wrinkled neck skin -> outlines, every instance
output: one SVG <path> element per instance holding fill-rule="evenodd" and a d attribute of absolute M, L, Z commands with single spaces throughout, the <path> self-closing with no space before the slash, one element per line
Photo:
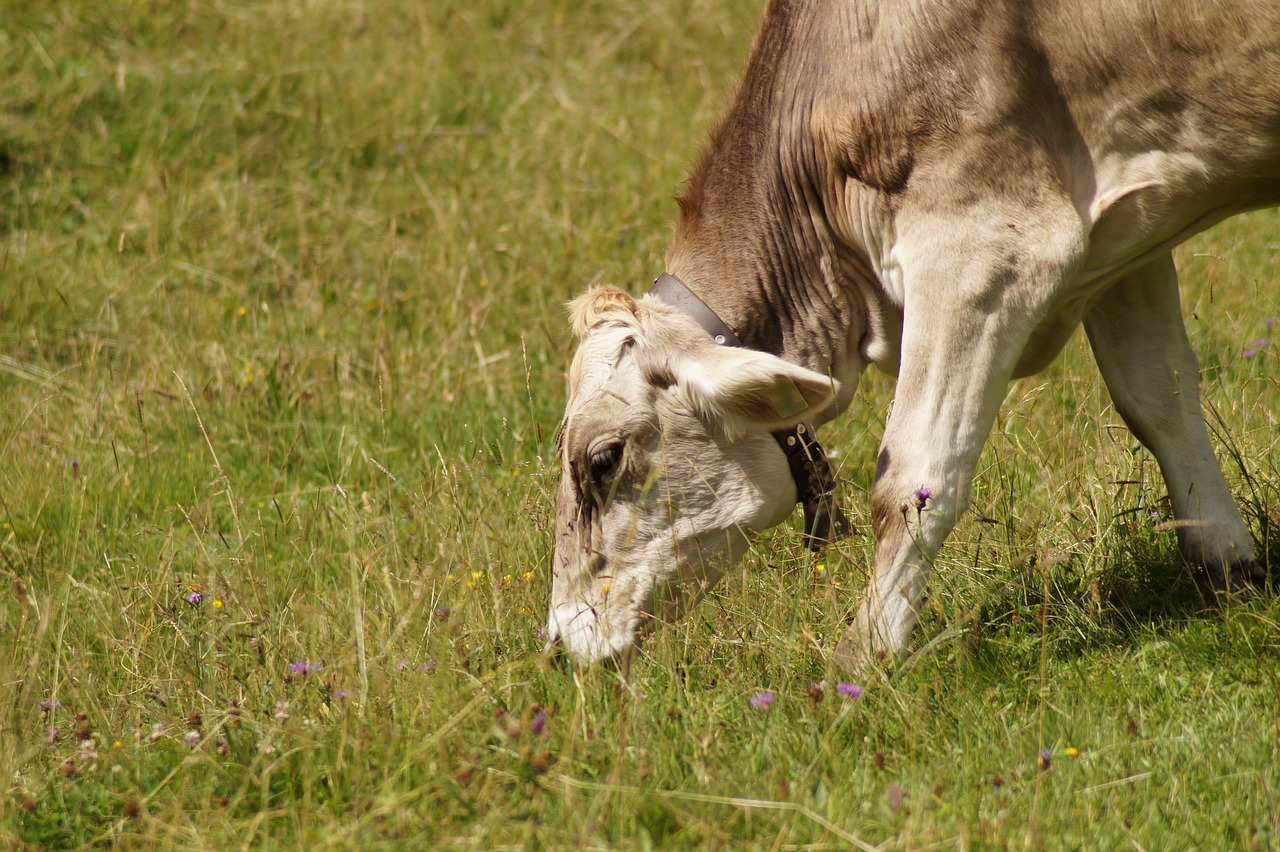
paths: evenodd
<path fill-rule="evenodd" d="M 897 374 L 902 322 L 901 308 L 889 300 L 875 282 L 866 260 L 838 262 L 841 254 L 853 254 L 822 243 L 805 248 L 792 244 L 784 257 L 798 270 L 790 276 L 778 272 L 782 260 L 768 255 L 720 261 L 724 246 L 700 244 L 696 239 L 677 243 L 668 256 L 666 269 L 679 278 L 733 329 L 745 346 L 774 354 L 792 363 L 832 377 L 839 388 L 833 404 L 813 419 L 815 427 L 833 419 L 850 405 L 862 372 L 872 363 L 891 375 Z"/>
<path fill-rule="evenodd" d="M 812 82 L 837 76 L 822 58 L 842 49 L 831 30 L 805 27 L 805 14 L 793 15 L 790 26 L 763 26 L 744 80 L 764 83 L 741 91 L 708 145 L 680 201 L 681 213 L 665 264 L 736 332 L 745 345 L 835 378 L 840 387 L 835 401 L 815 419 L 814 426 L 832 419 L 849 405 L 863 369 L 873 363 L 891 375 L 897 375 L 903 312 L 880 283 L 892 232 L 891 207 L 876 190 L 848 177 L 837 165 L 842 158 L 837 134 L 824 130 L 827 116 L 838 114 L 823 104 L 839 104 L 842 93 Z"/>

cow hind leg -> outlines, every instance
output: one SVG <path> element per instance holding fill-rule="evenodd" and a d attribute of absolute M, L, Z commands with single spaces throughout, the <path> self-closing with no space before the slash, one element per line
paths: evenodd
<path fill-rule="evenodd" d="M 1135 436 L 1154 454 L 1168 487 L 1181 553 L 1188 562 L 1201 567 L 1214 590 L 1229 590 L 1265 580 L 1265 572 L 1255 556 L 1251 536 L 1228 489 L 1210 443 L 1201 408 L 1198 389 L 1198 360 L 1188 341 L 1179 304 L 1176 272 L 1170 255 L 1165 255 L 1113 284 L 1085 316 L 1085 326 L 1097 363 L 1117 410 Z"/>

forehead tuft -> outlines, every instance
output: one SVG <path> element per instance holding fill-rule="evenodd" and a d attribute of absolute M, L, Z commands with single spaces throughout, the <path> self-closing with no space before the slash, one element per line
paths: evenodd
<path fill-rule="evenodd" d="M 666 353 L 711 343 L 705 332 L 686 316 L 649 296 L 636 301 L 616 287 L 598 287 L 577 298 L 567 306 L 580 343 L 568 370 L 569 392 L 566 420 L 572 420 L 599 406 L 611 410 L 644 399 L 646 385 L 658 374 L 653 371 L 665 363 Z"/>
<path fill-rule="evenodd" d="M 648 306 L 633 299 L 630 295 L 618 288 L 611 286 L 594 287 L 567 304 L 571 325 L 575 334 L 580 339 L 584 339 L 594 328 L 607 323 L 621 323 L 638 326 L 642 316 L 648 311 Z"/>

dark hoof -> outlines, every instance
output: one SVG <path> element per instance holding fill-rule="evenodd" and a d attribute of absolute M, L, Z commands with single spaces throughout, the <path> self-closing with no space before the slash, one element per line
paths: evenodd
<path fill-rule="evenodd" d="M 1250 559 L 1222 567 L 1204 567 L 1200 573 L 1200 578 L 1208 593 L 1215 597 L 1231 595 L 1263 588 L 1268 584 L 1268 577 L 1264 566 L 1256 559 Z"/>

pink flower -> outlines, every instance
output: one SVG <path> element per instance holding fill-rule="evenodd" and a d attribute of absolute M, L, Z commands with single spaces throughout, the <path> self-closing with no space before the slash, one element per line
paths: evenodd
<path fill-rule="evenodd" d="M 933 491 L 922 484 L 913 493 L 915 500 L 915 506 L 918 511 L 923 511 L 926 507 L 927 502 L 933 498 Z"/>
<path fill-rule="evenodd" d="M 769 691 L 765 691 L 754 695 L 750 700 L 750 705 L 754 708 L 761 709 L 768 708 L 773 703 L 774 693 Z"/>
<path fill-rule="evenodd" d="M 857 684 L 849 682 L 842 682 L 837 684 L 836 688 L 839 693 L 848 697 L 855 698 L 860 698 L 863 693 L 862 688 Z"/>

